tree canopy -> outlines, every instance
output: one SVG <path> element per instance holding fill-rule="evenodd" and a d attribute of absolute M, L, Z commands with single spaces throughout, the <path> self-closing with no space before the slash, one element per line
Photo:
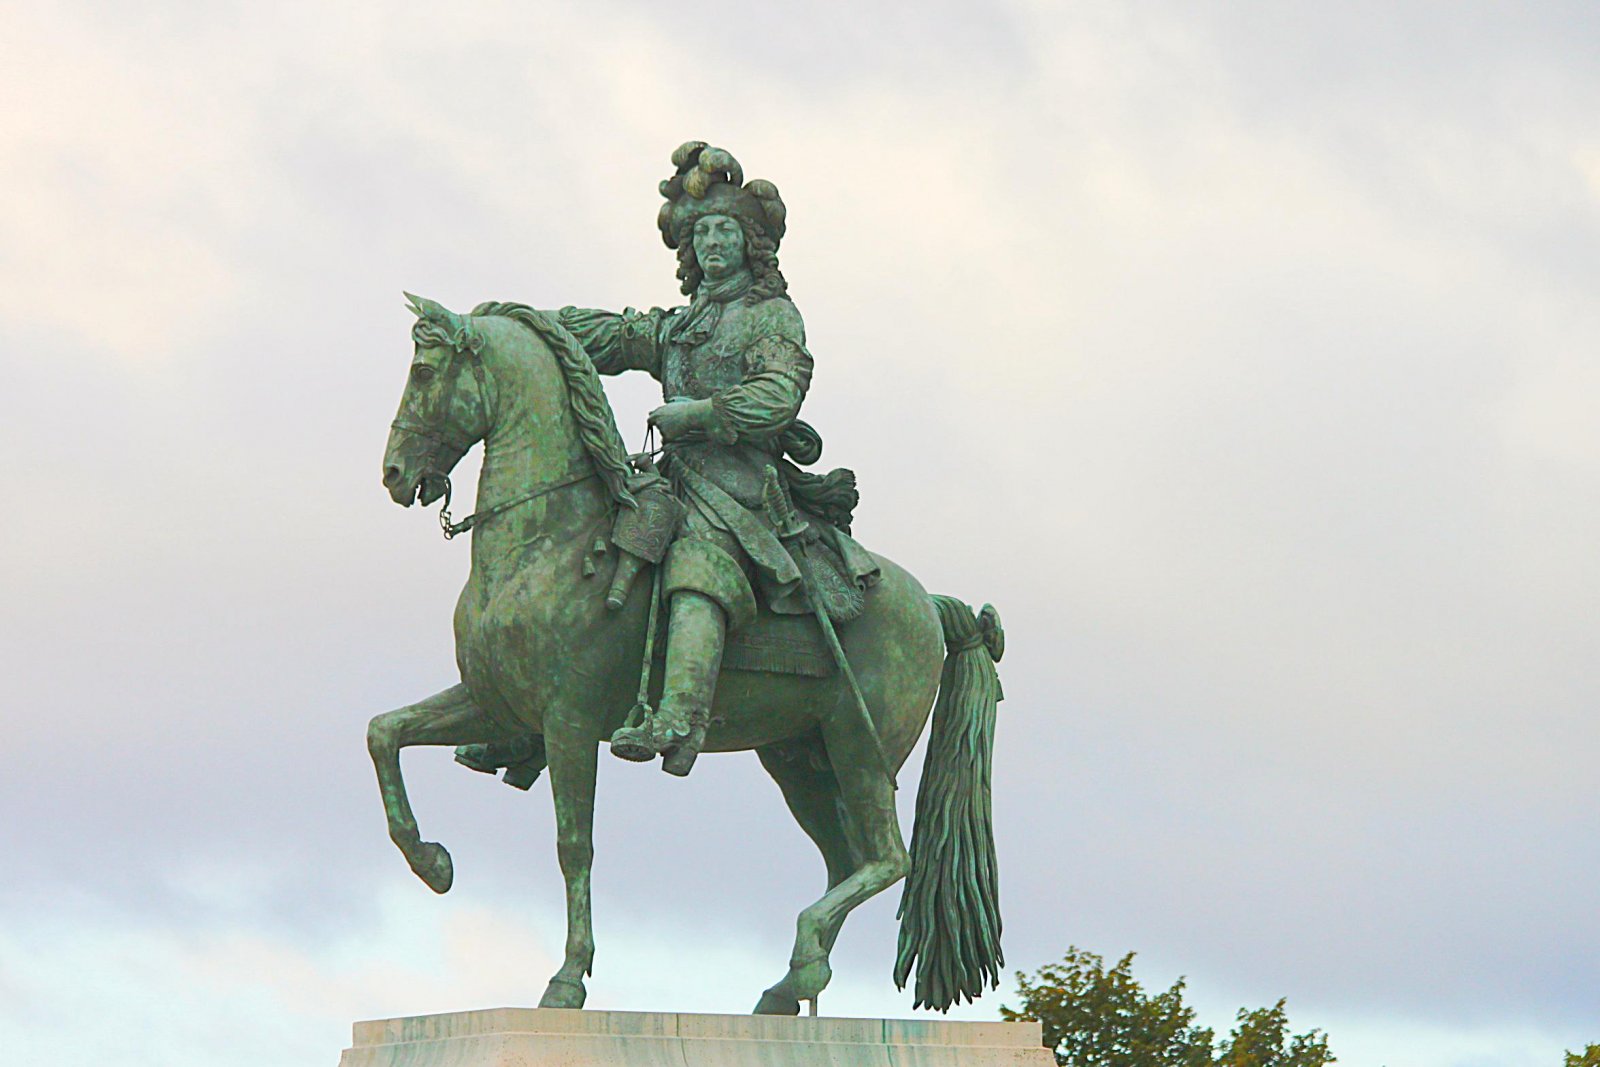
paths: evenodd
<path fill-rule="evenodd" d="M 1335 1061 L 1326 1035 L 1317 1029 L 1291 1036 L 1284 999 L 1269 1007 L 1239 1011 L 1231 1034 L 1219 1040 L 1212 1029 L 1197 1024 L 1194 1010 L 1184 1002 L 1185 979 L 1180 978 L 1167 991 L 1148 994 L 1131 972 L 1135 953 L 1128 953 L 1108 970 L 1101 956 L 1073 946 L 1061 962 L 1041 967 L 1032 977 L 1017 973 L 1021 1009 L 1000 1008 L 1006 1021 L 1033 1020 L 1041 1022 L 1045 1046 L 1052 1048 L 1061 1067 L 1325 1067 Z M 1600 1067 L 1600 1063 L 1570 1059 L 1566 1067 Z"/>

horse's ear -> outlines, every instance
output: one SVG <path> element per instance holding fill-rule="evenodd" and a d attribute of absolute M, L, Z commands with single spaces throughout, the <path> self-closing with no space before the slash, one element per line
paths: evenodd
<path fill-rule="evenodd" d="M 461 325 L 459 318 L 451 311 L 435 301 L 406 292 L 402 293 L 408 299 L 408 309 L 419 317 L 453 330 L 459 329 Z"/>

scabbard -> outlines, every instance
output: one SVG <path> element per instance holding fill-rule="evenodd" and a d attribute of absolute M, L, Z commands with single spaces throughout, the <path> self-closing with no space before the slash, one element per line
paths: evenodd
<path fill-rule="evenodd" d="M 803 562 L 801 566 L 802 580 L 810 605 L 838 667 L 852 694 L 860 722 L 871 742 L 880 764 L 894 789 L 898 789 L 897 776 L 886 754 L 860 687 L 830 618 L 810 575 L 810 561 L 801 542 L 793 546 L 800 554 Z"/>
<path fill-rule="evenodd" d="M 770 465 L 764 471 L 763 501 L 775 532 L 784 550 L 796 566 L 809 603 L 839 670 L 851 692 L 861 725 L 892 788 L 898 789 L 895 771 L 886 754 L 862 692 L 813 578 L 812 562 L 806 549 L 807 524 L 801 520 L 775 467 Z"/>

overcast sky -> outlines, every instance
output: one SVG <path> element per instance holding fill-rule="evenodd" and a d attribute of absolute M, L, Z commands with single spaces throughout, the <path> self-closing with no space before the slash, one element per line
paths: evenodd
<path fill-rule="evenodd" d="M 7 4 L 0 8 L 0 442 L 8 509 L 0 554 L 0 1043 L 6 1064 L 257 1067 L 335 1061 L 353 1019 L 535 1002 L 560 958 L 564 925 L 547 784 L 521 795 L 425 749 L 405 761 L 424 834 L 455 852 L 456 889 L 434 898 L 389 843 L 362 736 L 368 719 L 454 681 L 449 619 L 468 553 L 382 491 L 378 463 L 410 353 L 403 288 L 462 310 L 486 299 L 617 308 L 679 299 L 653 220 L 675 145 L 705 138 L 781 188 L 790 216 L 781 259 L 818 365 L 806 413 L 863 488 L 856 535 L 941 591 L 1000 606 L 1009 634 L 994 783 L 1009 966 L 1031 970 L 1078 944 L 1110 956 L 1137 949 L 1147 984 L 1185 976 L 1208 1025 L 1286 995 L 1295 1029 L 1322 1026 L 1349 1067 L 1535 1067 L 1600 1036 L 1600 552 L 1600 14 L 1592 4 L 633 4 Z M 795 913 L 822 890 L 822 864 L 751 755 L 705 758 L 686 782 L 604 757 L 598 807 L 594 1008 L 743 1012 L 783 972 Z M 826 1014 L 909 1014 L 890 981 L 897 889 L 858 911 L 839 942 Z M 610 382 L 625 438 L 638 442 L 654 383 Z M 992 1019 L 1011 985 L 959 1015 Z"/>

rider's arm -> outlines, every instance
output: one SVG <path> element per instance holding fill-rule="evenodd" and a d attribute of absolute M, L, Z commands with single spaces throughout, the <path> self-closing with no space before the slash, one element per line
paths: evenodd
<path fill-rule="evenodd" d="M 711 396 L 710 435 L 726 441 L 753 438 L 758 440 L 772 438 L 786 429 L 795 421 L 812 377 L 813 361 L 805 345 L 804 324 L 798 311 L 789 299 L 779 298 L 762 302 L 752 333 L 756 340 L 745 351 L 746 373 L 741 383 Z"/>
<path fill-rule="evenodd" d="M 769 336 L 756 341 L 746 352 L 747 374 L 740 384 L 721 390 L 704 399 L 676 398 L 651 413 L 651 423 L 659 428 L 667 441 L 708 439 L 729 445 L 742 440 L 771 438 L 793 425 L 810 381 L 812 362 L 804 347 L 783 337 Z"/>
<path fill-rule="evenodd" d="M 741 384 L 718 392 L 710 398 L 715 425 L 707 428 L 713 437 L 732 442 L 739 439 L 771 437 L 788 428 L 797 416 L 811 380 L 814 361 L 803 345 L 793 338 L 774 334 L 759 339 L 747 353 L 749 371 Z"/>
<path fill-rule="evenodd" d="M 600 374 L 619 374 L 629 369 L 643 370 L 659 379 L 662 342 L 666 325 L 674 312 L 657 308 L 642 312 L 629 308 L 620 313 L 568 306 L 557 312 L 558 321 L 576 336 Z"/>

